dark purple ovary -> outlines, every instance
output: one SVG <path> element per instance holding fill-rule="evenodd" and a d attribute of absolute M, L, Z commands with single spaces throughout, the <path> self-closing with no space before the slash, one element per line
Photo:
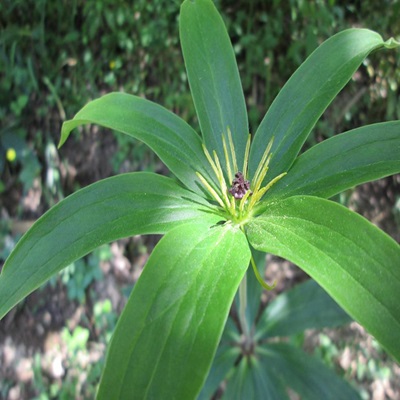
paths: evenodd
<path fill-rule="evenodd" d="M 246 193 L 250 190 L 250 183 L 249 181 L 244 179 L 243 173 L 239 171 L 235 174 L 235 178 L 233 179 L 231 188 L 229 189 L 229 193 L 237 200 L 239 200 L 243 198 Z"/>

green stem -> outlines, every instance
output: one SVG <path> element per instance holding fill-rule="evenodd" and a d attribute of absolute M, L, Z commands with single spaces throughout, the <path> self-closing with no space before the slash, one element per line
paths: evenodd
<path fill-rule="evenodd" d="M 275 280 L 274 283 L 272 285 L 268 285 L 263 279 L 259 273 L 258 269 L 255 263 L 253 256 L 251 256 L 251 264 L 253 268 L 253 270 L 258 281 L 264 289 L 268 290 L 269 291 L 273 290 L 276 286 L 277 282 Z"/>
<path fill-rule="evenodd" d="M 240 324 L 244 335 L 247 339 L 249 336 L 249 328 L 247 322 L 246 316 L 247 298 L 247 274 L 245 274 L 240 284 L 239 289 L 239 318 Z"/>

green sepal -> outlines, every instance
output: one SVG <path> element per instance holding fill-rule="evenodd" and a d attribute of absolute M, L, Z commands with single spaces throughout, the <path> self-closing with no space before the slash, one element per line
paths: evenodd
<path fill-rule="evenodd" d="M 185 0 L 181 6 L 180 21 L 180 39 L 191 91 L 196 109 L 205 144 L 210 152 L 216 151 L 220 160 L 224 160 L 222 134 L 227 135 L 228 127 L 232 134 L 239 169 L 242 168 L 244 158 L 246 143 L 249 131 L 245 100 L 233 49 L 223 21 L 211 0 Z"/>
<path fill-rule="evenodd" d="M 230 225 L 212 225 L 200 222 L 184 225 L 172 230 L 165 235 L 154 249 L 136 285 L 120 318 L 109 347 L 105 369 L 102 377 L 97 399 L 122 399 L 134 397 L 140 399 L 194 399 L 198 394 L 206 378 L 224 327 L 233 298 L 249 263 L 250 253 L 247 241 L 242 231 Z"/>
<path fill-rule="evenodd" d="M 250 243 L 257 249 L 285 258 L 296 264 L 320 284 L 345 311 L 368 330 L 399 362 L 400 359 L 400 347 L 398 336 L 400 329 L 400 304 L 395 294 L 400 292 L 400 246 L 390 237 L 367 220 L 337 203 L 311 196 L 295 196 L 269 205 L 266 211 L 248 224 L 246 232 Z"/>
<path fill-rule="evenodd" d="M 348 29 L 333 36 L 320 45 L 295 72 L 279 93 L 261 123 L 256 133 L 252 144 L 250 156 L 250 176 L 253 175 L 268 143 L 273 137 L 274 143 L 271 150 L 273 155 L 265 181 L 269 181 L 278 175 L 289 170 L 310 132 L 324 111 L 340 91 L 351 78 L 357 69 L 370 52 L 384 46 L 384 42 L 378 33 L 365 29 Z"/>
<path fill-rule="evenodd" d="M 311 195 L 328 198 L 359 184 L 374 180 L 400 172 L 400 121 L 387 122 L 375 124 L 355 129 L 330 138 L 314 146 L 297 158 L 287 175 L 273 186 L 268 193 L 268 200 L 296 195 Z"/>
<path fill-rule="evenodd" d="M 199 194 L 203 193 L 202 185 L 196 174 L 196 170 L 213 181 L 211 168 L 202 150 L 202 143 L 200 138 L 194 130 L 184 121 L 176 115 L 157 104 L 143 98 L 123 93 L 110 93 L 89 103 L 80 110 L 72 120 L 63 123 L 59 148 L 66 141 L 72 130 L 81 125 L 88 124 L 95 124 L 121 132 L 141 141 L 150 147 L 176 176 L 187 187 Z"/>
<path fill-rule="evenodd" d="M 100 181 L 76 192 L 63 200 L 42 216 L 19 241 L 7 260 L 0 275 L 0 319 L 4 316 L 12 307 L 61 269 L 103 244 L 122 238 L 138 234 L 155 233 L 163 233 L 180 224 L 190 221 L 205 220 L 216 222 L 220 219 L 211 212 L 202 198 L 184 189 L 171 179 L 151 173 L 128 173 Z"/>

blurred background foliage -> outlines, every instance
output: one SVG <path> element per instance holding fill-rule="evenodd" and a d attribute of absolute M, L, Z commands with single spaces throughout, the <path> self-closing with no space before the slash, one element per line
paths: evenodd
<path fill-rule="evenodd" d="M 87 102 L 111 91 L 123 91 L 148 98 L 175 112 L 198 129 L 179 44 L 178 24 L 180 0 L 0 0 L 0 260 L 4 261 L 20 236 L 36 218 L 61 199 L 78 188 L 110 175 L 133 170 L 149 170 L 168 173 L 153 154 L 143 145 L 124 136 L 89 127 L 74 135 L 61 150 L 56 149 L 62 122 L 71 117 Z M 379 32 L 385 39 L 400 36 L 400 1 L 278 0 L 214 0 L 221 12 L 233 43 L 248 105 L 251 133 L 254 131 L 279 90 L 302 62 L 321 42 L 341 30 L 352 27 L 365 27 Z M 306 146 L 357 126 L 400 118 L 399 84 L 400 80 L 400 52 L 380 52 L 369 57 L 317 125 Z M 110 259 L 111 251 L 109 247 L 96 254 L 71 267 L 50 284 L 54 287 L 64 287 L 70 299 L 86 306 L 88 317 L 79 319 L 87 331 L 81 344 L 83 349 L 88 339 L 101 341 L 114 326 L 116 317 L 109 304 L 97 298 L 89 289 L 106 275 L 95 271 L 94 263 Z M 124 256 L 144 257 L 143 242 L 135 239 L 135 244 L 124 242 Z M 62 340 L 65 346 L 72 342 L 79 324 Z M 102 321 L 98 312 L 105 303 L 109 318 Z M 37 387 L 44 384 L 38 368 L 34 368 Z M 11 386 L 7 384 L 0 384 L 0 398 Z M 58 385 L 51 390 L 58 396 L 63 392 Z M 400 221 L 400 199 L 395 210 Z M 78 381 L 71 378 L 68 384 L 76 386 Z M 75 269 L 86 272 L 73 273 Z"/>

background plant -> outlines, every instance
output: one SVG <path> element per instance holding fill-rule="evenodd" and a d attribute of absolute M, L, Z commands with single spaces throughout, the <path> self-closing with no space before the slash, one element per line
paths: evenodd
<path fill-rule="evenodd" d="M 45 150 L 48 143 L 58 143 L 59 123 L 89 100 L 119 87 L 124 87 L 125 91 L 154 99 L 193 123 L 195 113 L 188 91 L 178 42 L 177 17 L 176 11 L 179 4 L 161 0 L 150 3 L 143 0 L 116 3 L 91 0 L 53 3 L 45 1 L 5 1 L 0 6 L 0 50 L 1 54 L 0 113 L 2 119 L 0 160 L 4 194 L 3 203 L 15 186 L 15 176 L 28 191 L 33 179 L 18 178 L 24 169 L 38 178 L 41 167 L 43 177 L 47 168 Z M 323 39 L 352 24 L 368 27 L 389 37 L 398 35 L 396 17 L 400 6 L 398 1 L 390 2 L 384 14 L 374 3 L 365 2 L 361 5 L 331 1 L 306 2 L 294 0 L 282 3 L 255 1 L 220 1 L 216 3 L 223 10 L 229 33 L 232 38 L 249 109 L 251 126 L 254 130 L 279 90 L 302 61 Z M 397 93 L 398 71 L 398 54 L 369 60 L 355 81 L 351 82 L 345 97 L 339 100 L 347 106 L 337 107 L 337 114 L 328 113 L 315 133 L 316 139 L 366 123 L 399 118 L 399 106 Z M 116 155 L 118 161 L 109 169 L 102 169 L 102 174 L 116 172 L 131 154 L 133 146 L 122 142 L 119 150 L 127 157 Z M 14 146 L 17 151 L 17 169 L 9 172 L 5 157 L 7 149 Z M 95 181 L 93 177 L 78 172 L 78 182 Z M 63 180 L 64 191 L 69 193 L 76 188 L 66 187 L 68 181 Z M 155 24 L 155 16 L 163 14 L 163 21 Z M 39 213 L 43 213 L 49 200 L 45 200 Z M 363 87 L 372 83 L 371 89 L 366 91 Z M 358 101 L 350 101 L 355 95 Z M 101 37 L 100 41 L 92 39 Z"/>
<path fill-rule="evenodd" d="M 287 387 L 291 388 L 303 398 L 359 398 L 355 390 L 337 376 L 319 360 L 299 350 L 304 339 L 304 331 L 311 328 L 336 327 L 352 321 L 313 280 L 309 280 L 299 284 L 294 288 L 277 297 L 264 308 L 261 301 L 262 289 L 251 271 L 247 271 L 246 288 L 247 308 L 241 316 L 241 300 L 237 294 L 234 308 L 227 323 L 214 361 L 206 382 L 198 399 L 208 399 L 220 396 L 223 392 L 222 398 L 254 398 L 283 399 L 287 398 Z M 265 267 L 265 254 L 255 253 L 258 269 L 262 273 Z M 246 341 L 250 336 L 252 340 Z"/>
<path fill-rule="evenodd" d="M 301 59 L 303 57 L 298 57 Z M 231 14 L 234 15 L 234 13 Z M 261 69 L 263 68 L 262 66 Z M 229 13 L 229 10 L 228 11 Z M 384 57 L 383 56 L 383 58 L 384 58 Z M 258 66 L 258 63 L 257 64 Z M 291 71 L 290 70 L 290 72 L 291 72 Z M 164 104 L 165 104 L 165 103 L 164 102 Z"/>

